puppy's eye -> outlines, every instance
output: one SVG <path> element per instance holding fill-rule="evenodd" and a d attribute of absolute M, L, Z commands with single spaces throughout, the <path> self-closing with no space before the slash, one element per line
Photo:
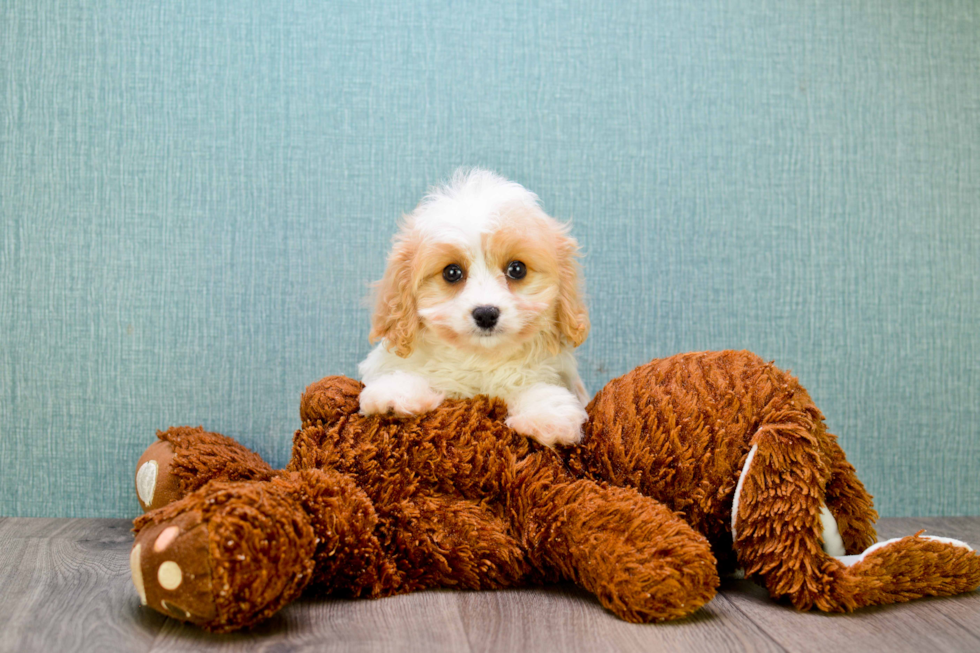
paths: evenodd
<path fill-rule="evenodd" d="M 463 278 L 463 272 L 460 266 L 456 264 L 449 264 L 443 270 L 442 275 L 445 281 L 451 284 L 457 283 L 459 281 Z"/>
<path fill-rule="evenodd" d="M 522 279 L 526 276 L 527 270 L 525 265 L 522 261 L 514 261 L 510 262 L 506 270 L 506 275 L 510 278 L 516 280 Z"/>

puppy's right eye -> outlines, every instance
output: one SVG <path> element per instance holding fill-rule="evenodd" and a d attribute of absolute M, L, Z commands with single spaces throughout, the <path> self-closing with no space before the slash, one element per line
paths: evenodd
<path fill-rule="evenodd" d="M 453 284 L 461 280 L 463 276 L 463 272 L 459 265 L 455 264 L 450 264 L 443 269 L 442 276 L 448 283 Z"/>

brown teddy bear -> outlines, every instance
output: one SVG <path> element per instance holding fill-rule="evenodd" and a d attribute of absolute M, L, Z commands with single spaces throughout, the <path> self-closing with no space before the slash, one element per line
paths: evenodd
<path fill-rule="evenodd" d="M 272 470 L 261 458 L 225 436 L 185 427 L 162 431 L 137 464 L 136 489 L 145 514 L 136 519 L 131 562 L 134 582 L 144 605 L 214 631 L 231 631 L 263 620 L 307 590 L 326 595 L 379 597 L 429 588 L 489 589 L 569 579 L 594 594 L 604 606 L 627 621 L 644 622 L 687 616 L 713 597 L 722 572 L 740 569 L 798 608 L 845 611 L 864 606 L 967 591 L 980 586 L 980 557 L 963 542 L 917 535 L 875 544 L 871 501 L 809 396 L 795 378 L 745 351 L 681 355 L 654 361 L 610 382 L 589 404 L 583 444 L 556 451 L 539 446 L 505 427 L 506 406 L 498 399 L 449 400 L 432 412 L 408 419 L 358 415 L 359 381 L 331 376 L 309 387 L 301 400 L 302 428 L 295 434 L 292 459 L 284 471 Z"/>

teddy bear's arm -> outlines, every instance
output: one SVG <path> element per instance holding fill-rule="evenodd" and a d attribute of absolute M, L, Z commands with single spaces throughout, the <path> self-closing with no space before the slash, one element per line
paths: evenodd
<path fill-rule="evenodd" d="M 403 574 L 398 593 L 441 587 L 476 590 L 504 588 L 522 584 L 534 575 L 521 543 L 514 535 L 507 519 L 482 502 L 441 494 L 420 494 L 380 509 L 379 535 L 387 544 L 396 565 Z"/>
<path fill-rule="evenodd" d="M 651 622 L 685 617 L 712 598 L 719 582 L 715 560 L 708 542 L 676 514 L 662 504 L 631 489 L 610 486 L 583 479 L 575 479 L 563 468 L 554 464 L 556 455 L 548 451 L 537 451 L 516 465 L 509 497 L 509 512 L 535 567 L 573 581 L 596 596 L 603 605 L 622 618 L 634 622 Z"/>

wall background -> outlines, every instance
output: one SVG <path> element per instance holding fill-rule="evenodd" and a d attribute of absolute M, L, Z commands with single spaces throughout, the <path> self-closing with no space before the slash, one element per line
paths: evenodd
<path fill-rule="evenodd" d="M 489 166 L 537 191 L 550 214 L 569 219 L 584 248 L 594 327 L 579 361 L 591 389 L 651 358 L 688 350 L 748 348 L 793 370 L 813 394 L 884 515 L 980 515 L 980 4 L 969 0 L 649 2 L 462 3 L 427 0 L 402 3 L 91 1 L 11 0 L 0 18 L 0 515 L 132 517 L 137 509 L 131 478 L 135 461 L 158 427 L 198 423 L 238 438 L 278 465 L 285 464 L 303 387 L 328 373 L 352 374 L 368 348 L 367 282 L 378 277 L 394 223 L 434 183 L 462 164 Z"/>

